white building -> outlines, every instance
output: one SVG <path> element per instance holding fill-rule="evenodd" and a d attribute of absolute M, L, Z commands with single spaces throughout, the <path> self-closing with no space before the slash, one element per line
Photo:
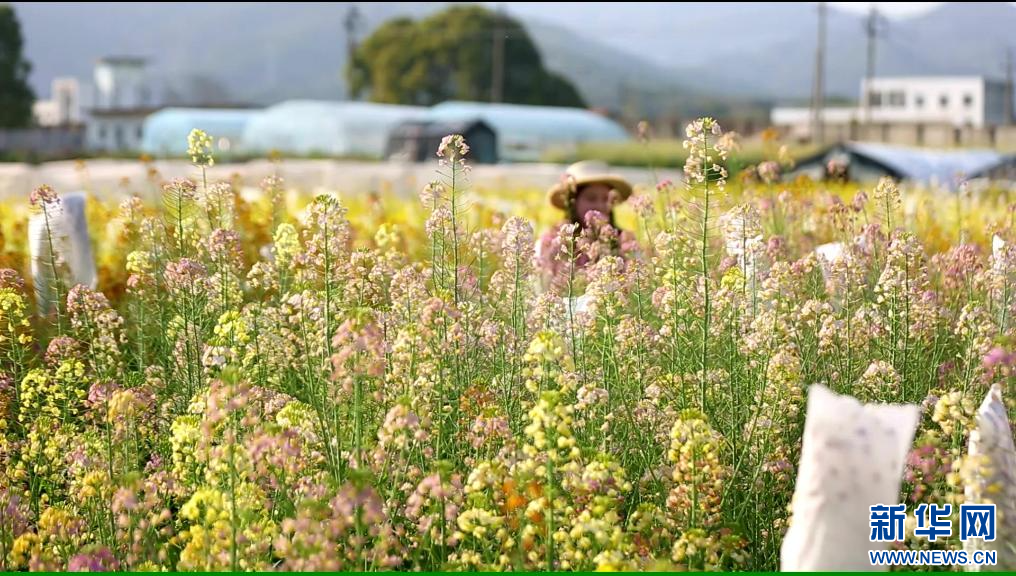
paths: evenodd
<path fill-rule="evenodd" d="M 980 128 L 1005 122 L 1005 102 L 1006 88 L 1004 82 L 977 76 L 953 77 L 895 77 L 873 78 L 869 90 L 866 81 L 862 80 L 862 94 L 867 94 L 870 105 L 871 121 L 895 123 L 933 123 L 950 124 L 954 126 Z"/>
<path fill-rule="evenodd" d="M 33 115 L 37 125 L 45 127 L 79 125 L 82 121 L 81 93 L 78 79 L 71 77 L 58 77 L 53 79 L 51 86 L 51 98 L 47 100 L 38 100 L 33 105 Z"/>
<path fill-rule="evenodd" d="M 109 57 L 98 60 L 94 70 L 94 96 L 85 138 L 88 149 L 104 151 L 135 151 L 140 149 L 143 136 L 144 119 L 156 110 L 151 96 L 144 59 L 135 57 Z"/>
<path fill-rule="evenodd" d="M 851 107 L 826 107 L 822 113 L 823 124 L 830 127 L 854 124 L 909 125 L 935 125 L 978 129 L 1006 123 L 1006 83 L 979 76 L 931 76 L 926 77 L 877 77 L 872 79 L 870 89 L 865 78 L 861 81 L 859 104 Z M 774 126 L 788 129 L 793 136 L 806 137 L 811 133 L 812 112 L 808 107 L 774 107 L 771 112 L 771 121 Z M 863 106 L 866 93 L 869 107 Z"/>
<path fill-rule="evenodd" d="M 94 107 L 101 109 L 122 109 L 143 108 L 151 105 L 146 70 L 146 62 L 143 58 L 118 56 L 102 58 L 96 64 L 93 74 L 95 89 Z"/>
<path fill-rule="evenodd" d="M 57 126 L 61 124 L 58 110 L 57 101 L 52 100 L 36 100 L 32 106 L 32 113 L 35 124 L 39 126 L 46 127 Z"/>
<path fill-rule="evenodd" d="M 140 150 L 143 137 L 143 126 L 145 120 L 155 109 L 139 109 L 137 110 L 93 110 L 86 128 L 85 142 L 88 149 L 96 151 L 117 152 L 124 152 Z"/>

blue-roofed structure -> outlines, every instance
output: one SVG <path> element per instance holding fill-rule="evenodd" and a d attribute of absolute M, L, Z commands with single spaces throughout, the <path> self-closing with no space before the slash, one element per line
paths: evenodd
<path fill-rule="evenodd" d="M 912 181 L 952 189 L 965 179 L 976 177 L 998 165 L 1005 158 L 994 150 L 976 149 L 944 150 L 909 147 L 865 142 L 846 142 L 834 146 L 811 157 L 801 160 L 792 174 L 805 174 L 816 180 L 825 180 L 830 162 L 845 168 L 848 179 L 856 181 L 873 181 L 883 176 L 889 176 L 899 180 Z"/>
<path fill-rule="evenodd" d="M 427 120 L 445 123 L 457 123 L 481 120 L 493 128 L 498 137 L 499 159 L 509 161 L 538 161 L 546 150 L 553 148 L 573 146 L 584 142 L 629 140 L 629 135 L 621 125 L 610 119 L 586 109 L 472 102 L 448 101 L 428 109 Z"/>
<path fill-rule="evenodd" d="M 380 158 L 384 153 L 390 131 L 401 122 L 424 118 L 427 109 L 418 107 L 360 102 L 344 102 L 295 100 L 281 103 L 265 109 L 246 126 L 243 137 L 243 148 L 247 153 L 262 154 L 277 151 L 286 154 L 304 155 L 347 156 L 371 158 Z"/>
<path fill-rule="evenodd" d="M 179 108 L 174 107 L 163 109 L 148 116 L 144 121 L 141 148 L 144 153 L 160 156 L 186 156 L 188 146 L 187 138 L 192 129 L 198 128 L 213 136 L 217 152 L 228 154 L 236 151 L 249 121 L 262 111 L 251 109 L 225 109 Z"/>

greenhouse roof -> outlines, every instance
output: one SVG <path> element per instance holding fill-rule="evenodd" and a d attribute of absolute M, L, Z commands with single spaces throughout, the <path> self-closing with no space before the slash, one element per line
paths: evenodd
<path fill-rule="evenodd" d="M 528 136 L 554 140 L 622 140 L 628 138 L 628 134 L 620 124 L 608 118 L 585 109 L 508 104 L 450 101 L 436 105 L 429 110 L 428 117 L 435 120 L 447 122 L 468 120 L 478 118 L 484 120 L 505 137 Z"/>
<path fill-rule="evenodd" d="M 795 172 L 820 174 L 828 161 L 835 159 L 857 166 L 859 170 L 852 170 L 852 178 L 863 180 L 887 176 L 898 179 L 937 185 L 950 189 L 955 187 L 964 179 L 975 177 L 991 169 L 1004 160 L 1003 156 L 997 152 L 985 149 L 942 150 L 865 142 L 845 142 L 831 147 L 813 156 L 800 161 Z"/>
<path fill-rule="evenodd" d="M 946 184 L 958 178 L 969 177 L 998 163 L 1002 158 L 1000 154 L 991 150 L 976 149 L 960 150 L 943 150 L 916 148 L 864 142 L 852 142 L 845 145 L 847 149 L 878 161 L 897 172 L 901 178 L 924 182 L 935 181 Z"/>
<path fill-rule="evenodd" d="M 253 152 L 266 152 L 274 150 L 298 154 L 323 154 L 335 156 L 356 155 L 380 157 L 383 153 L 390 130 L 403 121 L 422 118 L 427 109 L 417 107 L 361 102 L 295 100 L 284 102 L 267 108 L 249 123 L 244 133 L 244 149 Z"/>
<path fill-rule="evenodd" d="M 203 130 L 213 136 L 220 151 L 224 146 L 227 152 L 239 143 L 247 123 L 262 111 L 253 109 L 165 108 L 145 118 L 141 147 L 144 153 L 175 156 L 185 155 L 188 147 L 187 138 L 192 129 L 197 128 Z"/>

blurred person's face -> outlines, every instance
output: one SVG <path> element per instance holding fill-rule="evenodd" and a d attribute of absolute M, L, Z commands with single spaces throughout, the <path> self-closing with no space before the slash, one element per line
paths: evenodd
<path fill-rule="evenodd" d="M 602 183 L 594 183 L 582 187 L 578 192 L 575 201 L 575 214 L 582 225 L 586 222 L 586 214 L 591 211 L 597 211 L 608 217 L 611 211 L 610 198 L 611 187 Z"/>

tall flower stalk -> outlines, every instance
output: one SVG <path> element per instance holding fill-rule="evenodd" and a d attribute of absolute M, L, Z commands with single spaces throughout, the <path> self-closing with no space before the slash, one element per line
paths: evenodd
<path fill-rule="evenodd" d="M 707 117 L 692 122 L 687 128 L 684 147 L 688 154 L 684 168 L 687 189 L 695 206 L 698 228 L 698 270 L 703 309 L 699 361 L 699 400 L 702 410 L 706 409 L 706 391 L 709 366 L 709 342 L 712 313 L 709 248 L 712 223 L 710 219 L 711 211 L 715 209 L 716 198 L 725 192 L 727 172 L 722 163 L 727 159 L 728 151 L 721 136 L 722 131 L 717 121 Z"/>

